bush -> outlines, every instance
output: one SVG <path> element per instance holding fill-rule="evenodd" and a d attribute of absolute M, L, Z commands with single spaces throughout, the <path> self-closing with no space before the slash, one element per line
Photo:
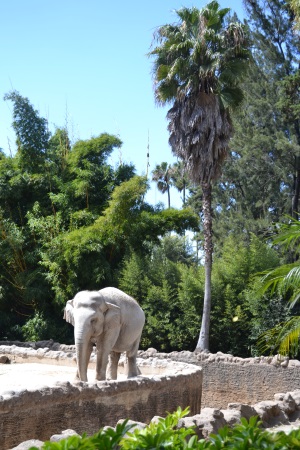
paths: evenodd
<path fill-rule="evenodd" d="M 59 442 L 46 442 L 41 449 L 46 450 L 134 450 L 140 450 L 144 449 L 153 450 L 162 450 L 166 449 L 175 450 L 193 449 L 202 450 L 216 450 L 227 448 L 238 450 L 256 449 L 277 450 L 300 449 L 300 430 L 294 430 L 287 434 L 283 432 L 271 433 L 261 428 L 257 417 L 250 418 L 249 422 L 242 417 L 241 422 L 232 429 L 226 426 L 219 430 L 218 434 L 213 434 L 206 440 L 202 439 L 198 440 L 193 428 L 177 428 L 178 420 L 188 414 L 188 408 L 183 411 L 179 407 L 176 412 L 172 414 L 168 414 L 165 419 L 159 419 L 158 423 L 151 423 L 142 430 L 136 429 L 131 432 L 130 430 L 132 426 L 126 421 L 117 425 L 115 429 L 111 428 L 103 429 L 91 437 L 83 436 L 84 437 L 72 436 Z M 29 450 L 38 450 L 35 446 Z"/>

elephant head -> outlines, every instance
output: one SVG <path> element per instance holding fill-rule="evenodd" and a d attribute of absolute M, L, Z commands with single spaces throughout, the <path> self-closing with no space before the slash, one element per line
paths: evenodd
<path fill-rule="evenodd" d="M 74 326 L 74 334 L 76 351 L 78 374 L 79 379 L 83 381 L 87 381 L 87 369 L 93 343 L 99 342 L 99 338 L 106 329 L 113 327 L 120 327 L 121 317 L 121 311 L 119 307 L 111 303 L 105 301 L 101 295 L 96 291 L 81 291 L 71 300 L 67 302 L 64 312 L 64 319 Z"/>

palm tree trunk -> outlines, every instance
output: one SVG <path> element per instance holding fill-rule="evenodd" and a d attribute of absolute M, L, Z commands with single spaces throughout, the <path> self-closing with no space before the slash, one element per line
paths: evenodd
<path fill-rule="evenodd" d="M 300 158 L 299 156 L 295 156 L 295 167 L 294 186 L 294 190 L 292 202 L 292 216 L 297 219 L 298 217 L 298 209 L 300 193 Z M 295 120 L 294 122 L 294 126 L 297 138 L 297 141 L 299 145 L 300 143 L 300 129 L 299 120 Z"/>
<path fill-rule="evenodd" d="M 198 342 L 195 350 L 209 350 L 209 334 L 210 322 L 211 300 L 211 284 L 212 262 L 213 245 L 212 242 L 212 224 L 211 201 L 212 188 L 210 182 L 201 184 L 203 195 L 203 202 L 204 232 L 204 242 L 205 264 L 205 287 L 203 308 L 202 321 Z"/>
<path fill-rule="evenodd" d="M 296 166 L 295 171 L 296 173 L 294 177 L 294 191 L 292 199 L 292 217 L 296 219 L 298 218 L 298 206 L 299 202 L 300 186 L 300 169 L 299 164 L 300 160 L 299 155 L 295 157 L 296 162 Z"/>
<path fill-rule="evenodd" d="M 169 184 L 167 184 L 167 188 L 168 200 L 168 209 L 170 209 L 170 188 Z"/>

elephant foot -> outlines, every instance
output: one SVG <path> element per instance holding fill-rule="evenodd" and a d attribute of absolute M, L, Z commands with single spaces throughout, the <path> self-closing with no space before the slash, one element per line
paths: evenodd
<path fill-rule="evenodd" d="M 141 374 L 141 373 L 136 363 L 136 357 L 128 357 L 128 373 L 127 378 L 130 378 L 135 377 Z"/>
<path fill-rule="evenodd" d="M 136 368 L 129 370 L 128 373 L 127 378 L 131 378 L 136 377 L 141 374 L 140 370 L 136 367 Z"/>
<path fill-rule="evenodd" d="M 131 378 L 136 377 L 139 375 L 136 373 L 128 373 L 127 378 Z"/>
<path fill-rule="evenodd" d="M 106 380 L 106 376 L 104 375 L 96 374 L 95 381 L 104 381 Z"/>
<path fill-rule="evenodd" d="M 88 381 L 87 378 L 83 379 L 80 378 L 78 372 L 77 372 L 74 378 L 74 382 L 79 382 L 81 381 L 86 382 Z"/>
<path fill-rule="evenodd" d="M 117 374 L 112 374 L 108 373 L 107 378 L 107 380 L 117 380 Z"/>

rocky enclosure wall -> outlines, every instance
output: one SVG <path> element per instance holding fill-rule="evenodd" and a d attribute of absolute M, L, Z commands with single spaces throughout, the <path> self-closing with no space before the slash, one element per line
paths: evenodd
<path fill-rule="evenodd" d="M 283 393 L 300 388 L 300 362 L 296 360 L 280 359 L 279 356 L 271 357 L 261 357 L 244 359 L 221 353 L 211 354 L 206 352 L 194 353 L 186 351 L 180 352 L 173 352 L 168 354 L 158 353 L 154 350 L 152 353 L 148 350 L 147 352 L 140 352 L 140 356 L 147 359 L 147 355 L 154 355 L 158 358 L 169 358 L 173 361 L 184 362 L 201 366 L 203 370 L 202 399 L 201 401 L 202 407 L 209 407 L 222 409 L 227 408 L 228 403 L 236 403 L 251 404 L 265 400 L 273 399 L 276 393 Z"/>
<path fill-rule="evenodd" d="M 281 359 L 277 356 L 268 358 L 264 357 L 244 359 L 221 353 L 211 354 L 205 352 L 197 353 L 187 352 L 158 353 L 154 348 L 139 352 L 139 366 L 151 373 L 153 365 L 159 373 L 164 373 L 167 364 L 171 371 L 160 384 L 151 379 L 142 380 L 137 384 L 132 384 L 133 380 L 126 382 L 105 382 L 100 400 L 97 385 L 82 383 L 78 385 L 63 384 L 55 390 L 48 388 L 36 393 L 37 397 L 34 401 L 41 406 L 41 415 L 36 415 L 36 408 L 25 392 L 22 402 L 15 397 L 9 408 L 0 410 L 8 414 L 6 425 L 13 435 L 16 430 L 15 422 L 19 419 L 11 414 L 23 404 L 20 411 L 30 430 L 26 435 L 22 434 L 22 440 L 35 437 L 41 431 L 41 440 L 48 439 L 52 433 L 58 433 L 67 428 L 72 428 L 80 433 L 84 431 L 91 433 L 103 425 L 116 423 L 117 419 L 129 418 L 136 421 L 149 422 L 154 415 L 165 415 L 166 410 L 173 411 L 179 406 L 192 406 L 191 414 L 198 415 L 188 419 L 201 428 L 203 436 L 215 431 L 226 423 L 231 425 L 242 416 L 248 418 L 252 415 L 259 415 L 266 425 L 282 423 L 299 418 L 300 404 L 300 362 L 296 360 Z M 15 361 L 22 359 L 26 362 L 35 361 L 37 357 L 41 363 L 71 365 L 75 364 L 74 346 L 65 346 L 49 341 L 45 343 L 19 344 L 30 348 L 11 347 L 9 358 Z M 188 379 L 176 375 L 174 379 L 170 374 L 175 373 L 180 367 L 181 362 L 203 367 L 203 382 L 201 373 Z M 7 353 L 0 341 L 0 358 Z M 75 408 L 78 423 L 70 420 Z M 2 441 L 3 432 L 0 415 L 0 440 Z M 59 420 L 59 428 L 54 430 L 53 424 Z M 116 399 L 118 392 L 123 398 L 122 402 Z M 199 417 L 200 408 L 201 386 L 202 388 L 201 413 Z M 49 426 L 46 430 L 44 420 L 48 420 Z M 117 385 L 124 386 L 117 389 Z"/>
<path fill-rule="evenodd" d="M 93 434 L 106 425 L 114 426 L 119 419 L 126 418 L 149 423 L 154 415 L 165 415 L 167 411 L 175 411 L 179 405 L 183 408 L 190 406 L 193 414 L 199 413 L 201 406 L 201 398 L 202 372 L 201 368 L 184 363 L 176 363 L 151 357 L 138 363 L 142 373 L 146 373 L 152 377 L 142 377 L 121 381 L 107 381 L 95 383 L 77 382 L 73 384 L 68 382 L 57 383 L 55 387 L 45 387 L 32 391 L 9 391 L 0 393 L 0 434 L 1 450 L 9 449 L 28 439 L 34 439 L 47 440 L 51 434 L 59 433 L 64 429 L 74 428 L 78 433 Z M 0 357 L 4 363 L 4 357 L 13 362 L 38 362 L 60 364 L 75 365 L 73 353 L 58 352 L 47 349 L 38 349 L 0 346 Z M 18 364 L 21 378 L 22 374 L 22 364 Z"/>
<path fill-rule="evenodd" d="M 202 407 L 227 408 L 228 403 L 240 402 L 246 404 L 251 404 L 273 398 L 276 393 L 300 389 L 300 361 L 296 360 L 281 359 L 277 356 L 273 357 L 241 358 L 222 353 L 212 354 L 205 352 L 196 353 L 187 351 L 166 353 L 159 353 L 153 348 L 146 351 L 139 351 L 138 356 L 146 361 L 154 357 L 159 361 L 176 361 L 201 366 L 203 370 L 202 395 L 201 403 Z M 30 344 L 36 350 L 41 362 L 74 365 L 75 361 L 74 346 L 61 345 L 51 341 Z M 55 357 L 51 357 L 51 350 L 55 350 Z M 28 347 L 30 343 L 17 343 Z M 0 357 L 2 345 L 4 343 L 0 341 Z M 19 349 L 20 355 L 25 350 Z M 63 355 L 67 355 L 67 362 Z M 29 358 L 28 350 L 26 350 L 27 356 Z"/>

